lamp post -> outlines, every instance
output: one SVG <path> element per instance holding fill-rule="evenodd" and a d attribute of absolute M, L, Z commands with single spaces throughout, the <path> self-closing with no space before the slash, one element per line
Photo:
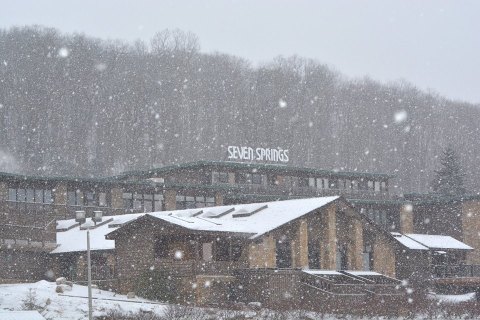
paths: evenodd
<path fill-rule="evenodd" d="M 91 267 L 90 239 L 90 226 L 86 226 L 87 232 L 87 271 L 88 293 L 88 319 L 91 320 L 93 319 L 93 314 L 92 291 Z M 85 211 L 76 211 L 76 222 L 81 225 L 86 222 L 86 215 Z M 102 220 L 102 211 L 94 211 L 94 217 L 92 217 L 92 221 L 96 224 L 98 222 Z"/>

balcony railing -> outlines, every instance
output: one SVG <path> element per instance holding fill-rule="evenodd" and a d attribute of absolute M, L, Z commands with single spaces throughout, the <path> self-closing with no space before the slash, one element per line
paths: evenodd
<path fill-rule="evenodd" d="M 470 277 L 480 277 L 480 265 L 432 265 L 433 271 L 432 275 L 436 278 L 447 278 Z"/>

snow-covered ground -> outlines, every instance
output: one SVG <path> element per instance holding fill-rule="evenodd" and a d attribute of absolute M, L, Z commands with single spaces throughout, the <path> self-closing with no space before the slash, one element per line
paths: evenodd
<path fill-rule="evenodd" d="M 67 291 L 63 294 L 59 294 L 55 292 L 56 286 L 55 282 L 40 281 L 35 283 L 15 284 L 0 285 L 0 311 L 5 310 L 22 310 L 25 302 L 32 302 L 45 310 L 39 312 L 47 319 L 60 319 L 70 320 L 85 319 L 88 314 L 88 293 L 87 286 L 73 285 L 72 291 Z M 92 289 L 94 316 L 99 316 L 104 314 L 110 310 L 115 310 L 127 312 L 150 311 L 162 315 L 165 305 L 157 304 L 141 298 L 127 299 L 125 295 L 120 295 L 107 291 L 96 289 Z"/>
<path fill-rule="evenodd" d="M 55 293 L 56 283 L 41 281 L 35 283 L 15 284 L 0 285 L 0 312 L 10 310 L 25 310 L 24 305 L 29 303 L 35 304 L 40 312 L 46 319 L 75 320 L 86 319 L 88 313 L 87 286 L 73 285 L 72 291 L 67 291 L 62 294 Z M 125 296 L 98 289 L 93 289 L 93 298 L 94 316 L 100 316 L 114 310 L 124 313 L 150 312 L 162 316 L 168 308 L 168 304 L 162 304 L 139 298 L 129 299 Z M 430 299 L 449 304 L 471 301 L 475 299 L 475 293 L 460 295 L 441 295 L 429 294 Z M 322 315 L 309 312 L 309 319 L 326 319 L 330 320 L 339 319 L 365 319 L 361 317 L 347 316 L 337 317 L 333 315 Z M 219 314 L 218 319 L 229 319 L 235 312 L 227 311 L 229 317 L 225 316 L 226 311 L 209 309 L 209 315 Z M 273 319 L 277 317 L 265 317 L 266 309 L 259 313 L 253 312 L 246 312 L 250 319 Z M 294 320 L 299 318 L 299 314 L 292 313 L 284 319 Z M 437 319 L 453 319 L 449 316 L 438 315 Z M 417 319 L 426 319 L 429 317 L 418 315 Z M 4 319 L 0 315 L 0 320 Z M 374 319 L 383 319 L 382 317 Z"/>
<path fill-rule="evenodd" d="M 433 294 L 429 294 L 429 298 L 436 300 L 443 303 L 448 303 L 453 304 L 457 303 L 473 301 L 477 298 L 475 292 L 463 294 L 455 295 L 451 295 Z"/>

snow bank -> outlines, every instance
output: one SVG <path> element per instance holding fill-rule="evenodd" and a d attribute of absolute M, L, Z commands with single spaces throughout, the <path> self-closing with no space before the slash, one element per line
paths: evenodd
<path fill-rule="evenodd" d="M 88 292 L 86 286 L 74 285 L 71 291 L 65 294 L 57 294 L 55 291 L 56 285 L 54 282 L 41 281 L 34 283 L 14 284 L 0 285 L 0 312 L 7 310 L 22 310 L 25 301 L 33 302 L 35 305 L 39 306 L 40 312 L 45 318 L 65 320 L 82 319 L 88 316 Z M 111 310 L 135 313 L 139 311 L 153 312 L 160 315 L 164 312 L 165 305 L 139 298 L 129 299 L 125 296 L 116 294 L 112 292 L 96 289 L 92 290 L 94 312 L 94 316 L 100 316 Z M 0 319 L 5 319 L 1 315 Z"/>

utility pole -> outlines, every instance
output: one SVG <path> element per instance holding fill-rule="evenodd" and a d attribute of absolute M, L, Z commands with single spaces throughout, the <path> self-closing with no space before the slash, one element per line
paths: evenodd
<path fill-rule="evenodd" d="M 87 262 L 88 290 L 88 318 L 89 320 L 93 320 L 93 311 L 92 298 L 92 294 L 91 265 L 90 243 L 90 232 L 87 228 Z"/>

